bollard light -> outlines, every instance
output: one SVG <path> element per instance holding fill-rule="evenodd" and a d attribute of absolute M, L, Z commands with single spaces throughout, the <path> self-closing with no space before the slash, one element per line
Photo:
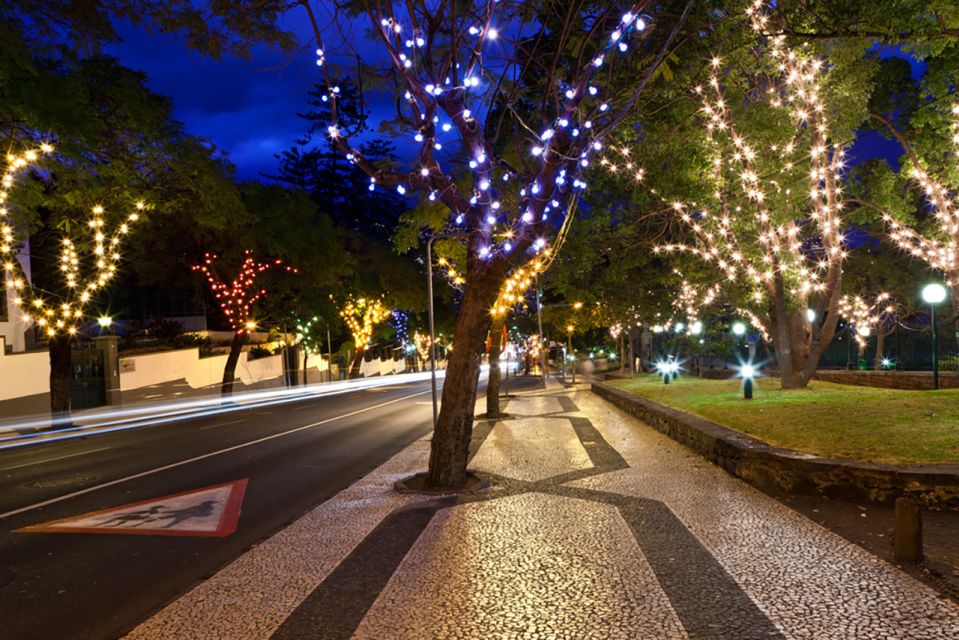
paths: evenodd
<path fill-rule="evenodd" d="M 748 363 L 743 365 L 740 370 L 740 375 L 743 380 L 743 387 L 744 399 L 749 400 L 753 399 L 753 380 L 756 374 L 756 371 L 754 366 Z"/>
<path fill-rule="evenodd" d="M 671 377 L 669 369 L 669 365 L 667 362 L 659 361 L 655 365 L 658 372 L 663 378 L 663 384 L 669 384 L 670 379 Z"/>

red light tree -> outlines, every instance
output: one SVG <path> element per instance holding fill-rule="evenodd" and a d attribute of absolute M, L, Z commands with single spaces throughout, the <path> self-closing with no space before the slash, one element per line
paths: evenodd
<path fill-rule="evenodd" d="M 221 384 L 221 392 L 224 397 L 231 396 L 235 377 L 235 371 L 243 345 L 249 334 L 256 326 L 251 314 L 254 305 L 267 294 L 267 290 L 257 286 L 257 279 L 260 274 L 272 268 L 280 268 L 295 274 L 297 269 L 283 263 L 280 259 L 260 262 L 254 259 L 252 251 L 248 250 L 238 273 L 231 281 L 227 281 L 218 275 L 214 266 L 217 256 L 211 253 L 205 254 L 203 263 L 193 266 L 192 270 L 201 272 L 205 277 L 219 307 L 228 321 L 234 333 Z"/>

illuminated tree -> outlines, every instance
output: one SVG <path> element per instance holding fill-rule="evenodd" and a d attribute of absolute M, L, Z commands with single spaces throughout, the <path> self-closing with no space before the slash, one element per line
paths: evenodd
<path fill-rule="evenodd" d="M 688 281 L 679 270 L 673 272 L 682 279 L 679 289 L 673 303 L 673 308 L 684 317 L 687 325 L 691 325 L 701 320 L 704 309 L 715 303 L 721 294 L 722 286 L 717 283 L 708 286 L 693 284 Z"/>
<path fill-rule="evenodd" d="M 107 287 L 116 274 L 121 257 L 119 251 L 122 240 L 146 207 L 139 201 L 124 220 L 111 229 L 107 224 L 105 208 L 99 205 L 93 207 L 86 225 L 90 238 L 84 239 L 67 231 L 60 233 L 58 268 L 59 288 L 52 290 L 41 289 L 27 277 L 17 255 L 18 243 L 15 230 L 23 225 L 16 220 L 8 202 L 17 174 L 26 170 L 42 156 L 53 153 L 53 147 L 46 143 L 19 155 L 11 153 L 6 156 L 0 187 L 0 258 L 3 262 L 7 287 L 13 290 L 16 304 L 23 314 L 23 322 L 33 321 L 47 339 L 50 362 L 50 399 L 53 418 L 61 422 L 68 421 L 70 414 L 71 349 L 80 325 L 87 317 L 86 309 L 98 293 Z"/>
<path fill-rule="evenodd" d="M 351 297 L 341 311 L 341 315 L 352 335 L 354 343 L 354 354 L 349 373 L 349 379 L 354 378 L 359 375 L 360 367 L 365 352 L 369 345 L 376 327 L 390 316 L 391 310 L 384 305 L 380 299 L 361 298 L 354 301 Z"/>
<path fill-rule="evenodd" d="M 884 292 L 877 295 L 871 300 L 859 295 L 846 295 L 841 298 L 838 309 L 839 314 L 847 320 L 857 345 L 859 360 L 863 360 L 870 335 L 875 334 L 877 339 L 876 349 L 873 366 L 877 370 L 881 368 L 884 354 L 884 339 L 894 332 L 898 322 L 898 307 L 891 295 Z"/>
<path fill-rule="evenodd" d="M 308 384 L 308 371 L 309 355 L 314 354 L 323 355 L 324 346 L 331 350 L 331 345 L 325 341 L 329 334 L 329 324 L 320 316 L 313 316 L 307 320 L 296 319 L 296 327 L 298 342 L 303 350 L 303 385 Z M 330 377 L 332 381 L 332 357 L 328 363 Z"/>
<path fill-rule="evenodd" d="M 224 371 L 221 386 L 222 397 L 228 397 L 232 394 L 237 363 L 248 334 L 258 326 L 253 316 L 253 306 L 267 294 L 267 290 L 257 285 L 257 278 L 269 269 L 282 269 L 291 273 L 296 273 L 297 269 L 285 264 L 279 259 L 261 262 L 254 258 L 248 249 L 245 253 L 245 258 L 236 276 L 230 282 L 218 274 L 214 264 L 217 259 L 216 254 L 209 253 L 205 254 L 203 263 L 191 266 L 193 270 L 199 272 L 204 276 L 217 304 L 234 333 Z"/>
<path fill-rule="evenodd" d="M 959 202 L 956 198 L 956 190 L 950 188 L 944 175 L 959 170 L 959 104 L 955 104 L 951 111 L 952 119 L 950 140 L 952 145 L 950 156 L 953 165 L 936 172 L 929 168 L 929 163 L 919 156 L 907 138 L 897 130 L 889 120 L 877 114 L 872 116 L 881 121 L 901 145 L 910 163 L 910 179 L 919 186 L 926 202 L 931 210 L 933 221 L 926 229 L 921 229 L 918 223 L 909 224 L 887 209 L 863 198 L 849 198 L 849 202 L 876 210 L 880 213 L 889 231 L 889 238 L 904 252 L 924 262 L 929 268 L 942 273 L 945 285 L 949 288 L 953 316 L 959 314 Z"/>
<path fill-rule="evenodd" d="M 424 334 L 416 331 L 412 337 L 412 343 L 415 349 L 417 355 L 421 362 L 428 362 L 430 357 L 430 347 L 432 342 L 430 338 L 429 334 Z"/>
<path fill-rule="evenodd" d="M 716 270 L 738 297 L 740 309 L 774 345 L 783 389 L 807 386 L 837 326 L 844 244 L 841 211 L 843 205 L 841 179 L 844 150 L 830 140 L 830 112 L 823 99 L 822 82 L 824 60 L 787 48 L 783 37 L 762 36 L 756 45 L 766 72 L 750 76 L 749 88 L 728 98 L 725 87 L 737 87 L 742 76 L 723 77 L 721 59 L 714 59 L 708 86 L 695 89 L 702 104 L 701 120 L 712 158 L 713 193 L 701 202 L 673 202 L 674 213 L 696 240 L 657 246 L 657 252 L 691 254 Z M 747 136 L 736 121 L 743 109 L 759 111 L 767 123 L 759 136 Z M 763 2 L 758 0 L 748 9 L 756 34 L 762 34 L 768 25 Z"/>
<path fill-rule="evenodd" d="M 449 221 L 467 237 L 465 283 L 453 340 L 457 346 L 449 361 L 443 391 L 442 409 L 432 442 L 427 484 L 437 487 L 464 486 L 480 360 L 490 321 L 488 310 L 495 302 L 501 285 L 515 265 L 547 247 L 566 215 L 574 193 L 586 186 L 580 175 L 609 132 L 628 116 L 674 46 L 679 28 L 695 1 L 679 2 L 672 24 L 651 26 L 653 18 L 640 12 L 650 3 L 609 4 L 593 10 L 565 3 L 506 1 L 455 3 L 444 0 L 409 4 L 378 1 L 347 6 L 364 14 L 391 67 L 389 76 L 396 80 L 397 124 L 411 135 L 419 151 L 406 171 L 388 171 L 366 159 L 338 123 L 337 102 L 340 91 L 327 59 L 353 46 L 342 36 L 347 17 L 336 12 L 329 34 L 340 39 L 333 50 L 324 43 L 326 36 L 309 2 L 304 2 L 319 45 L 317 61 L 324 78 L 332 119 L 327 131 L 337 148 L 370 176 L 370 187 L 395 189 L 400 195 L 418 193 L 445 207 Z M 601 90 L 617 72 L 630 79 L 631 89 L 615 95 Z M 643 51 L 642 62 L 633 64 L 624 54 L 631 49 Z"/>

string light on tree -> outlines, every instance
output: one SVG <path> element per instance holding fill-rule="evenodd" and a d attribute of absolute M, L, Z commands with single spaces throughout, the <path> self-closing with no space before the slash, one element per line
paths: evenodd
<path fill-rule="evenodd" d="M 954 301 L 959 293 L 959 205 L 954 194 L 942 180 L 934 177 L 924 162 L 915 152 L 907 139 L 894 128 L 891 123 L 876 115 L 893 134 L 906 152 L 911 164 L 911 176 L 919 185 L 934 215 L 936 225 L 924 233 L 901 222 L 891 213 L 866 200 L 851 198 L 850 202 L 875 209 L 880 212 L 889 230 L 889 237 L 903 251 L 925 262 L 930 268 L 942 272 L 946 285 L 951 289 Z M 955 157 L 959 159 L 959 102 L 951 108 L 951 140 Z"/>
<path fill-rule="evenodd" d="M 520 0 L 504 0 L 453 6 L 413 3 L 394 13 L 392 5 L 382 5 L 383 13 L 371 12 L 368 26 L 376 36 L 397 86 L 398 121 L 407 123 L 416 154 L 401 171 L 374 164 L 352 144 L 349 133 L 339 127 L 336 84 L 329 64 L 320 67 L 331 107 L 330 138 L 337 150 L 370 176 L 372 185 L 428 198 L 443 205 L 465 242 L 464 289 L 458 316 L 456 343 L 464 345 L 454 353 L 443 387 L 444 401 L 433 442 L 428 483 L 434 486 L 459 486 L 466 481 L 465 457 L 458 454 L 456 442 L 467 442 L 472 420 L 464 418 L 476 389 L 467 361 L 477 356 L 489 323 L 487 315 L 509 273 L 532 258 L 560 245 L 556 240 L 569 227 L 575 196 L 588 185 L 583 174 L 609 133 L 635 110 L 656 72 L 678 45 L 680 29 L 696 2 L 687 0 L 681 9 L 666 16 L 672 26 L 656 31 L 657 38 L 645 38 L 653 17 L 639 13 L 648 2 L 629 2 L 626 13 L 601 12 L 588 18 L 576 12 L 557 39 L 529 40 L 520 33 L 528 19 L 528 5 Z M 634 49 L 643 52 L 629 71 L 638 77 L 633 91 L 606 96 L 605 84 L 621 70 L 621 58 Z M 541 94 L 536 123 L 526 122 L 518 111 L 491 108 L 517 99 L 516 91 Z M 591 54 L 572 69 L 554 52 L 571 38 Z M 309 16 L 319 48 L 332 55 L 310 3 L 301 3 Z M 514 81 L 528 60 L 543 60 L 548 68 L 526 77 L 525 84 Z M 445 165 L 448 157 L 436 152 L 447 149 L 457 169 Z M 519 155 L 506 143 L 508 137 L 520 144 Z M 344 24 L 334 24 L 328 31 L 338 37 Z"/>
<path fill-rule="evenodd" d="M 857 344 L 859 360 L 863 358 L 870 337 L 875 335 L 881 339 L 891 334 L 895 327 L 897 320 L 897 305 L 890 294 L 883 292 L 878 294 L 871 300 L 859 295 L 845 295 L 840 299 L 838 311 L 841 316 L 846 319 L 850 326 L 852 335 Z M 881 362 L 882 356 L 882 345 L 877 343 L 877 357 Z"/>
<path fill-rule="evenodd" d="M 659 255 L 689 254 L 717 270 L 726 284 L 725 291 L 741 297 L 739 312 L 774 343 L 784 388 L 805 386 L 814 373 L 823 350 L 835 332 L 842 263 L 846 255 L 842 215 L 843 201 L 841 177 L 845 164 L 845 150 L 829 140 L 829 109 L 823 98 L 822 79 L 826 68 L 823 60 L 786 46 L 785 38 L 766 34 L 766 26 L 775 7 L 757 0 L 746 10 L 756 35 L 757 68 L 768 74 L 771 87 L 749 87 L 743 94 L 727 97 L 722 59 L 712 59 L 708 83 L 694 89 L 701 106 L 700 120 L 712 166 L 712 194 L 706 202 L 670 201 L 667 206 L 693 237 L 693 241 L 669 243 L 654 248 Z M 783 118 L 783 130 L 789 129 L 789 136 L 774 140 L 752 140 L 742 132 L 736 120 L 763 101 Z M 623 162 L 607 158 L 606 171 L 621 173 Z M 809 308 L 816 312 L 813 321 L 804 318 L 800 310 Z M 644 176 L 641 168 L 633 167 L 630 174 Z M 631 153 L 620 151 L 620 156 L 628 159 Z M 733 92 L 739 87 L 731 81 Z"/>
<path fill-rule="evenodd" d="M 58 265 L 63 288 L 57 292 L 42 291 L 32 285 L 16 256 L 15 222 L 8 204 L 10 193 L 18 173 L 26 170 L 43 156 L 51 154 L 54 149 L 48 143 L 19 154 L 7 153 L 0 183 L 0 257 L 3 261 L 7 287 L 13 290 L 15 303 L 24 312 L 23 321 L 33 320 L 49 339 L 58 335 L 76 335 L 78 323 L 85 317 L 85 309 L 97 293 L 108 285 L 116 274 L 121 257 L 119 251 L 122 240 L 145 211 L 146 205 L 142 202 L 136 202 L 131 213 L 125 214 L 124 220 L 111 229 L 107 225 L 105 208 L 99 205 L 93 207 L 86 225 L 90 238 L 92 254 L 88 257 L 81 256 L 81 248 L 87 243 L 79 243 L 69 236 L 61 237 Z"/>
<path fill-rule="evenodd" d="M 391 310 L 383 304 L 381 300 L 373 298 L 361 298 L 357 299 L 349 298 L 340 314 L 350 331 L 353 338 L 355 352 L 350 371 L 351 377 L 355 375 L 365 351 L 368 347 L 372 338 L 375 327 L 387 319 L 391 315 Z"/>
<path fill-rule="evenodd" d="M 245 258 L 236 276 L 229 281 L 220 278 L 216 272 L 215 263 L 218 256 L 212 253 L 205 253 L 203 263 L 192 266 L 192 270 L 202 273 L 219 307 L 235 333 L 240 335 L 252 331 L 256 326 L 252 313 L 254 305 L 268 293 L 266 288 L 257 287 L 257 279 L 264 272 L 271 269 L 279 269 L 292 273 L 297 273 L 297 269 L 286 264 L 281 260 L 258 261 L 254 258 L 251 250 L 245 250 Z"/>

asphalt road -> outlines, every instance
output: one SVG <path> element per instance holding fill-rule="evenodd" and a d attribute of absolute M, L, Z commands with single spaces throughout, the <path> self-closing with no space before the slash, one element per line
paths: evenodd
<path fill-rule="evenodd" d="M 117 637 L 257 543 L 372 470 L 401 449 L 429 432 L 431 415 L 429 382 L 402 383 L 400 378 L 395 385 L 57 442 L 0 452 L 0 637 L 7 639 L 100 639 Z M 21 527 L 246 478 L 248 483 L 236 532 L 224 538 L 31 532 L 16 532 Z M 78 495 L 72 494 L 105 484 L 109 485 Z"/>

